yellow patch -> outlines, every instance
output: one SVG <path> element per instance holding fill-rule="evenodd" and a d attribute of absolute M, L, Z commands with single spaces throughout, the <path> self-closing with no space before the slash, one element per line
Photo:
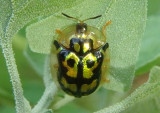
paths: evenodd
<path fill-rule="evenodd" d="M 76 84 L 69 84 L 64 77 L 62 77 L 61 82 L 64 86 L 66 88 L 68 88 L 72 91 L 76 92 L 77 91 L 77 87 Z"/>
<path fill-rule="evenodd" d="M 96 79 L 94 80 L 93 81 L 90 85 L 90 89 L 93 89 L 97 84 L 97 80 Z"/>
<path fill-rule="evenodd" d="M 81 92 L 87 92 L 88 90 L 92 90 L 95 86 L 96 88 L 97 82 L 96 78 L 95 81 L 94 79 L 92 83 L 88 85 L 89 84 L 83 84 L 81 87 Z"/>
<path fill-rule="evenodd" d="M 67 72 L 66 74 L 71 77 L 76 78 L 77 76 L 77 71 L 78 71 L 77 67 L 79 60 L 79 59 L 74 53 L 70 53 L 67 57 L 66 55 L 65 61 L 62 62 L 64 67 L 66 67 L 68 71 Z M 72 59 L 76 61 L 75 62 L 74 67 L 72 67 L 68 66 L 67 61 L 68 59 Z"/>
<path fill-rule="evenodd" d="M 87 92 L 89 88 L 89 85 L 87 84 L 83 84 L 81 87 L 81 92 Z"/>
<path fill-rule="evenodd" d="M 87 38 L 85 37 L 89 36 L 84 33 L 80 33 L 82 34 L 77 34 L 76 37 L 81 38 Z"/>
<path fill-rule="evenodd" d="M 62 76 L 61 82 L 64 86 L 66 89 L 68 86 L 68 84 L 65 78 L 63 77 Z"/>
<path fill-rule="evenodd" d="M 81 37 L 84 38 L 88 37 L 87 36 L 87 35 L 83 33 Z"/>
<path fill-rule="evenodd" d="M 101 48 L 100 52 L 104 55 L 105 53 Z"/>
<path fill-rule="evenodd" d="M 56 53 L 58 53 L 63 49 L 61 47 L 57 49 Z"/>
<path fill-rule="evenodd" d="M 88 79 L 92 77 L 93 75 L 93 71 L 98 65 L 96 57 L 91 53 L 87 55 L 87 57 L 86 55 L 82 61 L 84 66 L 83 69 L 83 77 Z M 90 60 L 95 62 L 93 66 L 90 68 L 87 67 L 87 62 L 86 64 L 87 60 Z"/>
<path fill-rule="evenodd" d="M 75 43 L 74 46 L 74 50 L 77 52 L 81 51 L 80 50 L 80 45 L 77 43 Z"/>
<path fill-rule="evenodd" d="M 76 84 L 69 84 L 69 88 L 71 91 L 76 92 L 77 91 L 77 87 Z"/>
<path fill-rule="evenodd" d="M 89 43 L 84 43 L 83 47 L 83 51 L 84 53 L 89 50 L 90 46 Z"/>

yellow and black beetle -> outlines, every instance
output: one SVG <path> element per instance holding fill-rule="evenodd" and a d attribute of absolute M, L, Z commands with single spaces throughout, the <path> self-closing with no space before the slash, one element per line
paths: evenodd
<path fill-rule="evenodd" d="M 111 23 L 111 21 L 109 21 L 103 26 L 102 31 L 94 27 L 90 26 L 83 22 L 90 19 L 95 19 L 99 17 L 101 17 L 101 15 L 94 17 L 86 19 L 82 21 L 76 18 L 67 15 L 63 13 L 61 13 L 65 16 L 79 21 L 76 25 L 72 25 L 68 27 L 61 31 L 62 30 L 57 30 L 55 31 L 59 34 L 58 35 L 57 39 L 53 41 L 51 52 L 51 70 L 52 74 L 56 74 L 55 73 L 54 69 L 55 67 L 54 63 L 55 57 L 52 56 L 56 53 L 54 53 L 53 49 L 56 48 L 57 58 L 58 60 L 57 79 L 59 83 L 61 88 L 67 93 L 76 97 L 80 97 L 83 96 L 88 95 L 95 91 L 99 85 L 102 80 L 105 80 L 106 77 L 103 76 L 103 72 L 108 70 L 104 69 L 102 71 L 103 66 L 102 65 L 104 61 L 104 57 L 108 59 L 108 54 L 106 54 L 106 50 L 108 50 L 109 44 L 106 42 L 105 27 Z"/>

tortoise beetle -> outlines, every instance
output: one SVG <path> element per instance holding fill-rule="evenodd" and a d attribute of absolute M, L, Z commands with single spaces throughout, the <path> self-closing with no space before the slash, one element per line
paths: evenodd
<path fill-rule="evenodd" d="M 76 18 L 66 15 L 68 14 L 61 13 L 65 16 L 79 21 L 76 25 L 72 25 L 68 27 L 61 31 L 62 30 L 57 30 L 55 31 L 59 34 L 58 35 L 57 39 L 53 41 L 51 49 L 51 55 L 50 59 L 51 65 L 51 71 L 52 75 L 55 75 L 55 68 L 57 68 L 57 80 L 59 84 L 63 91 L 70 95 L 72 95 L 76 97 L 79 97 L 88 95 L 92 93 L 96 90 L 99 85 L 101 81 L 105 80 L 106 81 L 107 80 L 104 73 L 108 70 L 108 59 L 107 63 L 102 63 L 106 60 L 104 58 L 109 59 L 109 54 L 105 51 L 109 49 L 109 45 L 106 41 L 105 28 L 112 22 L 110 21 L 109 21 L 103 26 L 102 31 L 94 27 L 90 26 L 83 22 L 90 19 L 95 19 L 101 17 L 101 15 L 83 20 L 82 21 Z M 55 54 L 56 53 L 57 58 L 58 62 L 56 67 L 55 63 Z"/>

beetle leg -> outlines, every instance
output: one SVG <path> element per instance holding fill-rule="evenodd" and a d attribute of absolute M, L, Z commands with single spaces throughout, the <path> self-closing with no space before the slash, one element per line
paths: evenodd
<path fill-rule="evenodd" d="M 102 81 L 103 82 L 109 83 L 111 81 L 109 79 L 105 78 L 103 78 Z"/>
<path fill-rule="evenodd" d="M 59 43 L 57 42 L 59 41 L 54 40 L 53 44 L 54 44 L 57 50 L 61 47 Z"/>
<path fill-rule="evenodd" d="M 108 82 L 106 83 L 110 82 L 109 78 L 108 80 L 106 76 L 107 73 L 104 71 L 102 71 L 102 80 L 101 78 L 102 84 L 104 82 Z M 103 66 L 102 69 L 103 70 L 108 70 L 108 67 L 107 66 Z"/>
<path fill-rule="evenodd" d="M 106 50 L 109 46 L 109 44 L 108 43 L 104 44 L 104 46 L 102 48 L 102 49 L 105 53 Z"/>
<path fill-rule="evenodd" d="M 54 64 L 54 68 L 58 68 L 58 64 Z"/>
<path fill-rule="evenodd" d="M 111 24 L 112 21 L 110 19 L 102 28 L 102 32 L 105 37 L 105 43 L 106 41 L 106 34 L 105 30 L 108 25 Z"/>
<path fill-rule="evenodd" d="M 108 79 L 107 79 L 106 75 L 108 75 L 109 71 L 108 73 L 109 68 L 109 64 L 110 60 L 109 58 L 105 58 L 103 62 L 102 69 L 102 77 L 101 81 L 102 83 L 107 82 L 107 83 L 111 81 Z M 103 65 L 106 64 L 108 65 Z"/>
<path fill-rule="evenodd" d="M 58 70 L 58 64 L 54 64 L 53 66 L 56 70 L 57 72 Z"/>
<path fill-rule="evenodd" d="M 59 36 L 60 35 L 61 38 L 58 38 L 57 40 L 58 42 L 65 41 L 67 42 L 67 38 L 64 37 L 64 34 L 61 30 L 57 29 L 56 28 L 56 32 Z"/>
<path fill-rule="evenodd" d="M 104 62 L 110 62 L 110 60 L 111 59 L 108 58 L 104 59 Z"/>
<path fill-rule="evenodd" d="M 61 33 L 62 35 L 62 31 L 58 29 L 56 29 L 56 33 L 60 35 Z"/>

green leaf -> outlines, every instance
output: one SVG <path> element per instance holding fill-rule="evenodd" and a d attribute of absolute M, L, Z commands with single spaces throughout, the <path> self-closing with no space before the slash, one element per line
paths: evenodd
<path fill-rule="evenodd" d="M 75 99 L 75 97 L 71 96 L 65 95 L 65 97 L 57 102 L 58 103 L 54 104 L 53 109 L 56 110 L 57 110 L 66 104 Z"/>
<path fill-rule="evenodd" d="M 26 32 L 26 36 L 28 40 L 29 44 L 29 46 L 31 49 L 31 50 L 35 52 L 49 54 L 50 52 L 50 47 L 54 36 L 55 39 L 56 34 L 56 32 L 55 34 L 56 29 L 64 29 L 64 27 L 68 27 L 67 26 L 72 24 L 76 22 L 72 20 L 65 17 L 61 15 L 61 12 L 60 12 L 53 15 L 38 22 L 27 27 Z M 64 12 L 68 14 L 68 15 L 72 15 L 74 17 L 81 17 L 81 19 L 88 18 L 86 17 L 91 17 L 96 15 L 103 14 L 105 13 L 105 9 L 107 9 L 108 4 L 106 5 L 102 5 L 103 1 L 105 4 L 104 0 L 97 1 L 93 1 L 89 0 L 90 1 L 85 1 L 80 4 L 82 5 L 77 5 L 69 9 L 62 11 Z M 91 23 L 92 25 L 98 22 L 98 19 L 91 21 Z M 85 8 L 84 8 L 80 6 L 85 6 Z M 95 7 L 90 7 L 90 6 L 94 6 Z M 108 3 L 107 1 L 106 3 Z M 89 5 L 86 5 L 87 4 Z M 100 7 L 102 8 L 99 8 Z"/>
<path fill-rule="evenodd" d="M 50 109 L 48 109 L 43 113 L 52 113 L 54 112 Z"/>
<path fill-rule="evenodd" d="M 114 105 L 107 108 L 105 108 L 95 113 L 118 113 L 122 112 L 132 106 L 137 104 L 137 103 L 142 101 L 146 99 L 150 99 L 152 96 L 152 98 L 157 96 L 160 91 L 160 67 L 153 67 L 151 71 L 149 77 L 150 75 L 150 77 L 147 83 L 145 83 L 137 89 L 129 96 L 120 102 Z M 141 106 L 141 110 L 142 110 L 146 109 L 142 107 L 140 103 L 139 106 Z M 134 109 L 134 112 L 139 112 L 135 110 L 137 109 Z M 159 104 L 160 103 L 156 104 L 159 105 Z M 151 106 L 146 106 L 149 107 Z M 133 113 L 133 110 L 132 111 Z"/>
<path fill-rule="evenodd" d="M 142 101 L 136 104 L 128 109 L 124 112 L 122 113 L 133 113 L 133 111 L 136 113 L 159 113 L 160 111 L 160 98 L 159 94 L 160 92 L 156 92 L 158 93 L 152 97 L 145 99 Z"/>
<path fill-rule="evenodd" d="M 152 90 L 156 90 L 154 91 L 156 92 L 151 92 L 148 97 L 149 98 L 143 99 L 145 100 L 138 102 L 140 103 L 134 104 L 134 106 L 129 108 L 129 109 L 126 110 L 126 113 L 132 113 L 133 109 L 135 111 L 133 112 L 142 113 L 140 112 L 149 113 L 159 113 L 160 111 L 160 94 L 159 96 L 160 90 L 160 86 L 159 84 L 159 88 L 155 89 L 157 90 L 153 89 L 157 87 L 153 87 L 154 88 L 150 90 Z M 149 81 L 148 79 L 148 83 L 153 84 L 155 84 L 155 86 L 157 85 L 154 83 L 160 84 L 160 75 L 159 77 L 160 73 L 160 67 L 154 67 L 151 71 Z M 149 90 L 151 89 L 147 89 Z"/>
<path fill-rule="evenodd" d="M 75 5 L 76 4 L 78 4 L 82 1 L 80 0 L 75 1 L 73 0 L 67 0 L 69 1 L 63 0 L 59 1 L 55 0 L 45 0 L 47 1 L 41 0 L 11 0 L 13 1 L 5 0 L 1 0 L 0 3 L 0 27 L 2 27 L 0 32 L 2 34 L 0 38 L 0 40 L 4 56 L 6 60 L 6 62 L 10 76 L 13 88 L 14 95 L 15 97 L 16 109 L 17 113 L 31 112 L 29 111 L 32 109 L 25 109 L 27 108 L 25 107 L 30 108 L 30 106 L 28 102 L 24 99 L 22 86 L 20 80 L 19 75 L 14 56 L 14 53 L 12 47 L 12 39 L 11 39 L 13 36 L 14 35 L 29 22 L 39 17 L 42 17 L 50 15 L 55 13 L 55 12 L 63 10 L 65 8 L 69 8 Z"/>
<path fill-rule="evenodd" d="M 2 88 L 0 88 L 0 104 L 3 104 L 14 105 L 13 94 L 12 96 L 9 92 Z"/>
<path fill-rule="evenodd" d="M 11 1 L 9 0 L 4 0 L 6 1 L 0 0 L 0 16 L 1 14 L 0 19 L 0 46 L 1 44 L 1 39 L 4 34 L 4 33 L 6 29 L 6 25 L 7 25 L 10 18 L 11 12 L 12 14 Z"/>
<path fill-rule="evenodd" d="M 148 18 L 146 30 L 141 42 L 141 47 L 139 56 L 136 66 L 136 75 L 139 75 L 149 71 L 154 65 L 156 65 L 160 64 L 160 42 L 159 33 L 160 25 L 159 27 L 160 23 L 160 16 L 152 16 Z"/>
<path fill-rule="evenodd" d="M 9 0 L 3 0 L 5 1 L 1 0 L 0 3 L 0 16 L 1 14 L 0 19 L 0 25 L 1 23 L 0 27 L 1 25 L 0 32 L 5 31 L 6 27 L 6 25 L 7 25 L 10 18 L 12 12 L 11 1 Z"/>
<path fill-rule="evenodd" d="M 44 76 L 43 76 L 45 87 L 46 87 L 44 92 L 41 98 L 38 102 L 37 105 L 33 106 L 35 107 L 33 108 L 31 113 L 38 113 L 42 112 L 42 113 L 46 111 L 46 110 L 50 105 L 54 98 L 54 96 L 57 90 L 57 88 L 55 84 L 56 83 L 54 83 L 49 70 L 48 60 L 49 62 L 48 58 L 44 61 L 46 61 L 44 67 L 45 65 Z"/>
<path fill-rule="evenodd" d="M 53 14 L 58 11 L 60 11 L 66 8 L 69 8 L 75 5 L 80 3 L 81 2 L 80 0 L 76 1 L 72 0 L 65 1 L 65 0 L 58 1 L 48 0 L 45 1 L 41 0 L 27 0 L 29 1 L 21 0 L 16 0 L 11 2 L 9 1 L 1 1 L 2 7 L 1 17 L 3 18 L 2 21 L 2 23 L 3 27 L 5 34 L 6 32 L 8 37 L 12 37 L 15 33 L 23 27 L 29 22 L 38 17 L 48 16 L 49 15 Z"/>
<path fill-rule="evenodd" d="M 148 11 L 147 15 L 150 16 L 156 15 L 154 16 L 158 15 L 156 16 L 160 15 L 160 10 L 159 6 L 160 2 L 159 0 L 148 0 Z"/>
<path fill-rule="evenodd" d="M 109 20 L 112 20 L 112 24 L 107 28 L 107 38 L 110 45 L 110 74 L 109 78 L 111 83 L 104 85 L 109 89 L 120 91 L 125 91 L 129 89 L 132 83 L 134 75 L 134 71 L 137 57 L 139 51 L 140 41 L 144 31 L 146 18 L 146 0 L 132 1 L 134 0 L 121 0 L 117 1 L 113 0 L 109 1 L 104 0 L 94 1 L 91 0 L 82 2 L 82 4 L 63 11 L 69 15 L 82 19 L 95 16 L 101 14 L 103 15 L 101 19 L 98 19 L 87 21 L 87 24 L 93 26 L 100 28 Z M 55 31 L 57 29 L 63 29 L 69 25 L 75 23 L 74 21 L 63 16 L 62 17 L 61 12 L 40 21 L 27 27 L 26 34 L 31 50 L 35 52 L 49 54 L 52 41 L 56 36 Z"/>
<path fill-rule="evenodd" d="M 44 66 L 46 55 L 37 53 L 31 51 L 29 47 L 27 46 L 25 50 L 24 49 L 24 54 L 26 58 L 27 58 L 29 62 L 36 71 L 38 74 L 42 76 L 44 73 Z"/>
<path fill-rule="evenodd" d="M 2 29 L 2 23 L 0 21 L 0 48 L 1 46 L 1 39 L 3 30 Z"/>
<path fill-rule="evenodd" d="M 64 106 L 60 109 L 55 111 L 55 113 L 72 113 L 70 112 L 75 113 L 91 113 L 91 112 L 87 110 L 89 109 L 85 109 L 73 103 L 69 103 L 65 106 Z"/>
<path fill-rule="evenodd" d="M 1 105 L 0 110 L 2 113 L 16 113 L 14 108 L 9 106 L 5 106 Z"/>

